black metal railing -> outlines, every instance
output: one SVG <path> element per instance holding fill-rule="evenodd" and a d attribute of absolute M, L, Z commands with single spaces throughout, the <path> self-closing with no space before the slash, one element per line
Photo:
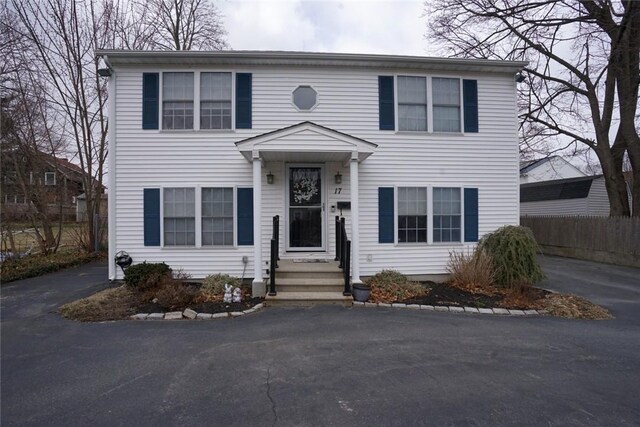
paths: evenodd
<path fill-rule="evenodd" d="M 276 289 L 276 278 L 275 269 L 278 268 L 279 252 L 279 216 L 277 215 L 273 217 L 273 232 L 272 237 L 270 243 L 270 253 L 269 276 L 269 295 L 274 296 L 277 294 Z"/>
<path fill-rule="evenodd" d="M 335 260 L 339 261 L 339 268 L 343 269 L 344 287 L 343 295 L 347 296 L 351 296 L 351 279 L 350 274 L 351 252 L 351 242 L 348 238 L 346 230 L 346 221 L 344 217 L 335 216 L 336 236 L 336 255 Z"/>

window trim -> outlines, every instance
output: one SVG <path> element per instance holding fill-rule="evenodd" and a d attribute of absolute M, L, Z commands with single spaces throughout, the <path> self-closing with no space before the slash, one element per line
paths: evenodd
<path fill-rule="evenodd" d="M 464 233 L 465 229 L 464 218 L 464 188 L 477 188 L 477 186 L 462 185 L 458 183 L 451 183 L 447 182 L 435 184 L 424 184 L 413 182 L 402 182 L 393 185 L 394 191 L 394 247 L 413 247 L 436 246 L 456 246 L 468 244 L 471 242 L 464 242 Z M 399 242 L 398 237 L 399 213 L 398 204 L 399 188 L 406 187 L 418 187 L 427 189 L 427 242 Z M 460 189 L 461 222 L 460 231 L 460 241 L 444 242 L 433 242 L 433 232 L 434 231 L 433 222 L 434 211 L 433 204 L 433 188 L 456 188 Z"/>
<path fill-rule="evenodd" d="M 252 188 L 252 185 L 243 185 L 199 184 L 195 185 L 187 184 L 165 184 L 159 186 L 160 192 L 160 249 L 165 250 L 191 250 L 195 248 L 209 250 L 226 250 L 238 248 L 237 239 L 237 188 Z M 164 236 L 164 188 L 193 188 L 195 191 L 195 245 L 183 245 L 179 246 L 165 245 Z M 202 188 L 231 188 L 233 192 L 233 245 L 202 245 Z"/>
<path fill-rule="evenodd" d="M 401 73 L 394 73 L 394 97 L 395 121 L 394 125 L 396 134 L 413 134 L 417 135 L 421 134 L 446 135 L 465 135 L 464 128 L 464 105 L 463 82 L 465 77 L 459 74 L 446 75 L 440 74 L 423 74 Z M 398 77 L 422 77 L 426 78 L 427 102 L 427 131 L 419 131 L 399 130 L 399 114 L 398 91 Z M 445 132 L 441 131 L 435 132 L 433 124 L 433 85 L 432 78 L 441 78 L 458 79 L 460 89 L 459 93 L 460 99 L 460 131 L 456 132 Z"/>
<path fill-rule="evenodd" d="M 244 71 L 233 69 L 186 69 L 169 68 L 159 71 L 159 88 L 158 101 L 159 105 L 158 112 L 158 131 L 161 133 L 188 133 L 192 132 L 213 133 L 230 133 L 236 131 L 236 74 Z M 193 129 L 163 129 L 163 86 L 164 74 L 175 72 L 194 72 L 194 124 Z M 231 73 L 231 129 L 200 129 L 200 73 L 215 73 Z"/>

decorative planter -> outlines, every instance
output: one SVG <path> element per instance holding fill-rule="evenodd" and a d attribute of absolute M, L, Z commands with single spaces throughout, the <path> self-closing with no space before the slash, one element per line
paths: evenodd
<path fill-rule="evenodd" d="M 353 284 L 352 288 L 353 298 L 355 301 L 362 302 L 366 302 L 369 298 L 371 290 L 371 289 L 368 285 L 362 284 Z"/>

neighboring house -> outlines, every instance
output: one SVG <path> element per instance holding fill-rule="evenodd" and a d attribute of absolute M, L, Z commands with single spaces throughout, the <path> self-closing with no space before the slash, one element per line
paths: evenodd
<path fill-rule="evenodd" d="M 33 189 L 42 189 L 42 193 L 46 200 L 48 213 L 51 218 L 57 218 L 62 214 L 63 218 L 73 220 L 76 214 L 76 199 L 83 191 L 83 169 L 63 158 L 59 158 L 45 153 L 38 153 L 38 161 L 24 162 L 25 166 L 27 163 L 38 165 L 37 170 L 23 169 L 21 175 L 25 177 L 27 187 Z M 22 221 L 27 219 L 27 214 L 33 210 L 30 200 L 26 198 L 18 177 L 18 172 L 13 161 L 9 159 L 3 159 L 2 166 L 2 218 Z"/>
<path fill-rule="evenodd" d="M 523 184 L 520 187 L 520 211 L 522 216 L 608 216 L 610 209 L 604 179 L 602 175 L 583 177 Z"/>
<path fill-rule="evenodd" d="M 113 261 L 116 251 L 126 250 L 136 262 L 165 262 L 198 278 L 219 272 L 252 278 L 254 295 L 264 295 L 274 216 L 279 215 L 279 255 L 283 261 L 334 259 L 336 252 L 336 216 L 344 215 L 351 244 L 351 278 L 355 282 L 386 268 L 419 277 L 445 274 L 450 251 L 470 251 L 481 236 L 506 224 L 519 224 L 518 148 L 515 75 L 526 63 L 501 61 L 373 55 L 233 51 L 198 52 L 99 51 L 110 70 L 101 72 L 109 75 L 110 128 L 109 179 L 110 280 L 124 277 Z"/>
<path fill-rule="evenodd" d="M 534 160 L 520 161 L 520 184 L 572 178 L 584 177 L 588 176 L 562 157 L 556 156 L 551 156 Z"/>

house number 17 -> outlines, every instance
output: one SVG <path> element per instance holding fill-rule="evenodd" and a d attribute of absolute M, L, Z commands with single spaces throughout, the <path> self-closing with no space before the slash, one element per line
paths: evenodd
<path fill-rule="evenodd" d="M 336 189 L 335 187 L 334 194 L 341 194 L 342 189 L 341 187 L 337 187 Z"/>

